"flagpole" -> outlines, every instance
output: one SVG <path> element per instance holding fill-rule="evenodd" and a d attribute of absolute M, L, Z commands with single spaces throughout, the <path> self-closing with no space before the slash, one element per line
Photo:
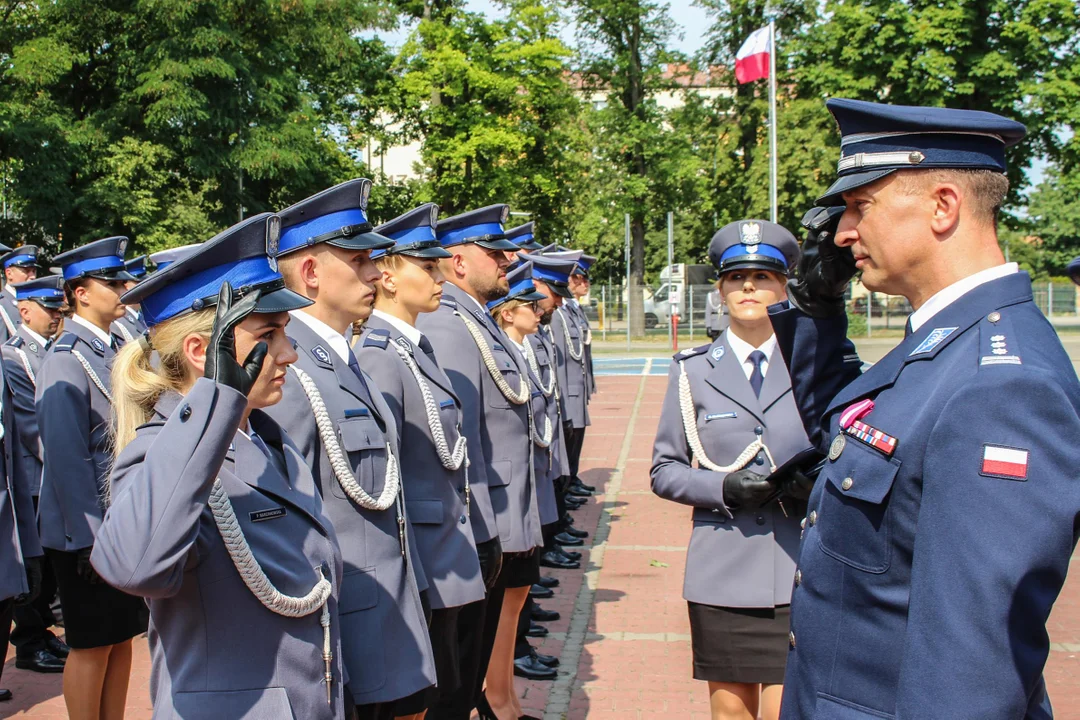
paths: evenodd
<path fill-rule="evenodd" d="M 778 169 L 777 154 L 777 120 L 776 97 L 776 54 L 777 50 L 775 32 L 775 22 L 770 19 L 769 26 L 769 116 L 770 170 L 770 203 L 771 221 L 776 224 L 778 215 L 777 198 Z"/>

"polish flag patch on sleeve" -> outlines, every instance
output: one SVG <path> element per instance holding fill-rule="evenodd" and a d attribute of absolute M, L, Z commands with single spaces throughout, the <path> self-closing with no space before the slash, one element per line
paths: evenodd
<path fill-rule="evenodd" d="M 986 444 L 983 450 L 982 466 L 980 474 L 986 476 L 1021 481 L 1026 481 L 1028 470 L 1029 450 Z"/>

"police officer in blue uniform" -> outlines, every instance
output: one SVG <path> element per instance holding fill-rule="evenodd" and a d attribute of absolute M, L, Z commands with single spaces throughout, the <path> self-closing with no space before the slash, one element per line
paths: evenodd
<path fill-rule="evenodd" d="M 535 223 L 531 221 L 512 228 L 505 229 L 506 239 L 518 246 L 520 252 L 528 254 L 542 249 L 543 247 L 535 238 Z M 516 262 L 516 257 L 511 259 Z"/>
<path fill-rule="evenodd" d="M 23 245 L 0 256 L 0 265 L 3 269 L 5 285 L 0 294 L 0 320 L 3 324 L 2 331 L 4 341 L 15 334 L 15 328 L 20 322 L 13 285 L 19 283 L 36 278 L 39 251 L 38 247 L 31 245 Z"/>
<path fill-rule="evenodd" d="M 147 327 L 138 306 L 126 305 L 125 310 L 125 315 L 113 322 L 112 332 L 120 345 L 132 340 L 145 332 Z M 125 262 L 126 271 L 135 279 L 128 282 L 128 289 L 133 288 L 135 284 L 146 276 L 147 272 L 146 265 L 147 255 L 142 255 Z"/>
<path fill-rule="evenodd" d="M 62 276 L 51 275 L 13 285 L 20 321 L 14 336 L 0 348 L 3 360 L 5 382 L 4 411 L 12 417 L 16 431 L 8 440 L 11 454 L 11 469 L 17 483 L 26 488 L 31 497 L 35 514 L 39 503 L 42 466 L 35 405 L 36 382 L 42 362 L 62 321 L 61 310 L 65 305 Z M 15 627 L 11 634 L 11 643 L 16 649 L 16 667 L 43 673 L 62 672 L 69 647 L 48 629 L 57 621 L 51 606 L 56 594 L 56 583 L 50 564 L 43 562 L 41 590 L 34 602 L 14 607 Z"/>
<path fill-rule="evenodd" d="M 1026 129 L 1014 121 L 985 112 L 900 106 L 836 99 L 827 101 L 843 135 L 837 179 L 818 204 L 844 208 L 830 223 L 811 213 L 809 242 L 818 253 L 789 291 L 793 307 L 773 315 L 808 434 L 828 456 L 809 501 L 793 594 L 790 645 L 781 718 L 1051 718 L 1043 671 L 1050 648 L 1045 623 L 1065 579 L 1080 525 L 1080 487 L 1075 480 L 1080 416 L 1080 383 L 1054 330 L 1033 302 L 1030 278 L 1000 254 L 995 216 L 1007 193 L 1005 150 L 1022 139 Z M 914 308 L 904 340 L 861 376 L 844 335 L 842 288 L 855 268 L 869 290 L 904 295 Z"/>
<path fill-rule="evenodd" d="M 799 254 L 797 239 L 783 227 L 763 220 L 741 220 L 722 227 L 710 242 L 709 256 L 719 273 L 718 289 L 730 309 L 731 326 L 712 343 L 675 354 L 654 447 L 651 488 L 658 496 L 692 507 L 693 531 L 688 549 L 683 593 L 689 608 L 695 679 L 708 681 L 713 720 L 752 717 L 774 720 L 778 717 L 786 657 L 792 579 L 799 542 L 799 523 L 810 484 L 797 485 L 795 473 L 776 469 L 810 447 L 766 309 L 784 299 L 787 276 Z"/>
<path fill-rule="evenodd" d="M 366 213 L 371 180 L 357 178 L 328 189 L 283 210 L 279 262 L 288 288 L 314 302 L 294 312 L 287 332 L 300 357 L 287 375 L 282 401 L 268 411 L 296 443 L 315 476 L 327 516 L 332 520 L 341 542 L 345 571 L 342 583 L 341 632 L 350 703 L 355 703 L 359 720 L 414 716 L 426 710 L 426 690 L 437 682 L 423 603 L 428 586 L 410 521 L 400 459 L 402 451 L 396 421 L 373 379 L 362 371 L 345 336 L 354 322 L 370 316 L 378 271 L 370 259 L 371 251 L 392 246 L 394 241 L 374 231 Z"/>
<path fill-rule="evenodd" d="M 439 207 L 429 202 L 377 227 L 375 231 L 396 241 L 394 247 L 371 252 L 382 275 L 375 283 L 375 306 L 356 347 L 358 361 L 375 382 L 392 413 L 405 452 L 401 455 L 401 474 L 410 520 L 413 524 L 417 549 L 428 584 L 427 596 L 431 609 L 429 629 L 438 683 L 424 698 L 410 698 L 399 704 L 398 714 L 449 703 L 461 685 L 459 619 L 462 608 L 483 600 L 486 591 L 478 557 L 471 519 L 470 450 L 461 432 L 462 406 L 427 337 L 415 327 L 418 315 L 438 309 L 443 281 L 437 262 L 451 255 L 439 245 L 435 232 Z"/>
<path fill-rule="evenodd" d="M 125 346 L 115 360 L 112 388 L 116 408 L 115 461 L 108 487 L 111 504 L 98 532 L 91 560 L 96 571 L 111 585 L 146 598 L 152 619 L 150 688 L 155 718 L 193 720 L 228 718 L 344 720 L 344 673 L 340 641 L 343 570 L 339 545 L 304 456 L 264 410 L 279 401 L 287 368 L 298 356 L 284 332 L 291 311 L 310 302 L 287 289 L 273 259 L 278 238 L 278 216 L 265 213 L 249 218 L 206 242 L 199 250 L 139 284 L 124 297 L 142 305 L 151 333 Z"/>
<path fill-rule="evenodd" d="M 131 276 L 125 270 L 123 257 L 128 238 L 111 236 L 59 255 L 53 260 L 61 267 L 67 301 L 73 312 L 59 338 L 53 343 L 38 373 L 35 402 L 43 465 L 38 518 L 42 542 L 58 584 L 67 642 L 71 649 L 65 668 L 65 701 L 71 714 L 79 717 L 80 708 L 100 707 L 102 719 L 123 717 L 131 662 L 131 638 L 146 631 L 146 607 L 142 600 L 105 585 L 90 564 L 90 556 L 103 515 L 108 471 L 112 463 L 110 374 L 116 348 L 109 332 L 110 324 L 124 313 L 121 297 Z"/>

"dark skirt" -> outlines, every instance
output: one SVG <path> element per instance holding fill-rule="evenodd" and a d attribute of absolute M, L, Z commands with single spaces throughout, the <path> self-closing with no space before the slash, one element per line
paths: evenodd
<path fill-rule="evenodd" d="M 45 549 L 54 570 L 64 619 L 65 639 L 68 645 L 75 649 L 86 649 L 119 644 L 147 631 L 149 611 L 144 600 L 117 590 L 104 582 L 91 583 L 77 574 L 77 555 L 73 552 Z"/>
<path fill-rule="evenodd" d="M 540 577 L 539 553 L 535 549 L 525 552 L 512 552 L 504 553 L 501 572 L 501 577 L 505 579 L 505 588 L 512 588 L 528 587 L 538 582 Z"/>
<path fill-rule="evenodd" d="M 782 684 L 788 651 L 788 635 L 790 627 L 790 607 L 785 605 L 774 608 L 728 608 L 688 602 L 695 679 L 716 682 L 754 684 Z"/>

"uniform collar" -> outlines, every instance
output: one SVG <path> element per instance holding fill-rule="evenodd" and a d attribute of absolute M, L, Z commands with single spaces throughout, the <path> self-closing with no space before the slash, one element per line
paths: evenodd
<path fill-rule="evenodd" d="M 106 332 L 74 313 L 70 318 L 71 321 L 83 327 L 91 332 L 109 348 L 112 344 L 112 337 Z"/>
<path fill-rule="evenodd" d="M 909 316 L 912 333 L 916 332 L 935 315 L 964 295 L 980 285 L 1018 272 L 1018 263 L 1006 263 L 979 272 L 964 278 L 952 284 L 935 294 L 929 299 L 917 310 Z"/>
<path fill-rule="evenodd" d="M 745 364 L 748 360 L 751 353 L 757 350 L 761 351 L 767 359 L 770 359 L 777 345 L 777 340 L 775 334 L 771 335 L 761 346 L 756 348 L 740 338 L 729 329 L 725 332 L 727 343 L 741 364 Z"/>
<path fill-rule="evenodd" d="M 33 340 L 43 348 L 47 347 L 51 342 L 34 331 L 29 326 L 22 324 L 18 327 L 27 334 L 29 339 Z"/>
<path fill-rule="evenodd" d="M 291 316 L 302 323 L 327 343 L 344 362 L 348 365 L 350 351 L 348 342 L 344 336 L 320 320 L 302 310 L 289 311 Z"/>
<path fill-rule="evenodd" d="M 380 310 L 374 309 L 372 315 L 378 318 L 395 329 L 400 333 L 415 346 L 419 347 L 423 334 L 415 327 L 402 320 Z"/>

